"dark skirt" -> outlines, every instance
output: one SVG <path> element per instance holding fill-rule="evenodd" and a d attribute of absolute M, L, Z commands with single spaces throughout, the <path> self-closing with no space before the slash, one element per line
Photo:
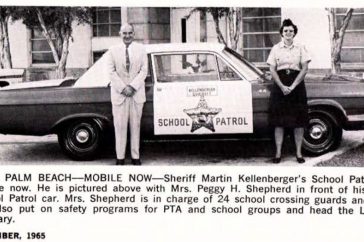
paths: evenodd
<path fill-rule="evenodd" d="M 269 117 L 270 125 L 274 127 L 281 127 L 292 128 L 305 127 L 308 123 L 308 110 L 306 90 L 305 86 L 304 81 L 301 81 L 299 85 L 288 95 L 284 95 L 281 90 L 275 82 L 272 87 L 270 99 L 270 115 Z M 281 81 L 283 85 L 289 86 L 292 84 L 299 73 L 299 71 L 291 70 L 279 70 L 278 74 Z"/>

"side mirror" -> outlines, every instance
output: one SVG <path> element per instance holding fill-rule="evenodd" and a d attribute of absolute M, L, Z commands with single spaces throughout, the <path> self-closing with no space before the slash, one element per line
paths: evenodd
<path fill-rule="evenodd" d="M 271 71 L 265 71 L 263 75 L 262 76 L 264 80 L 264 82 L 271 81 L 272 80 L 272 76 L 270 72 Z"/>
<path fill-rule="evenodd" d="M 272 76 L 271 76 L 270 72 L 266 72 L 266 70 L 262 75 L 261 73 L 259 80 L 258 78 L 258 83 L 260 83 L 261 84 L 270 82 L 272 80 Z"/>

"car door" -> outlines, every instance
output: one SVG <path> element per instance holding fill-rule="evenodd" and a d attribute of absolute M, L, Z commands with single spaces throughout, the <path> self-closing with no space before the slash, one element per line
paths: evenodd
<path fill-rule="evenodd" d="M 154 95 L 153 99 L 154 111 L 154 133 L 157 135 L 184 135 L 246 133 L 251 133 L 253 130 L 252 113 L 252 100 L 251 87 L 250 83 L 237 74 L 226 61 L 216 54 L 211 52 L 193 52 L 188 52 L 152 54 L 152 62 L 154 78 Z"/>
<path fill-rule="evenodd" d="M 254 134 L 258 135 L 260 134 L 265 135 L 269 130 L 271 128 L 269 124 L 269 110 L 271 89 L 273 84 L 273 80 L 263 79 L 258 79 L 251 82 L 252 86 L 253 104 L 253 108 L 254 112 L 253 116 L 254 124 Z"/>

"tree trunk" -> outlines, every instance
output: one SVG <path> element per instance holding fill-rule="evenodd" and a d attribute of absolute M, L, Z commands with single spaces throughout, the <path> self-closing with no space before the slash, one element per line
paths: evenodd
<path fill-rule="evenodd" d="M 339 28 L 336 26 L 335 11 L 333 8 L 329 8 L 328 10 L 327 8 L 328 13 L 329 23 L 330 38 L 331 46 L 331 62 L 332 74 L 335 74 L 341 71 L 341 53 L 345 32 L 350 22 L 352 15 L 354 9 L 351 8 L 347 10 L 342 23 L 340 27 Z"/>
<path fill-rule="evenodd" d="M 61 31 L 59 30 L 53 30 L 52 33 L 56 40 L 55 43 L 55 47 L 57 51 L 58 56 L 59 58 L 62 54 L 63 38 L 61 34 Z"/>
<path fill-rule="evenodd" d="M 12 67 L 11 57 L 10 50 L 10 46 L 8 32 L 8 26 L 7 28 L 9 17 L 4 17 L 6 18 L 0 17 L 0 67 L 3 69 L 11 69 Z"/>
<path fill-rule="evenodd" d="M 59 59 L 56 47 L 55 46 L 50 35 L 45 23 L 41 12 L 39 8 L 36 8 L 36 11 L 38 19 L 42 29 L 43 34 L 45 37 L 51 49 L 53 57 L 57 66 L 59 65 Z"/>
<path fill-rule="evenodd" d="M 332 74 L 336 74 L 338 70 L 337 69 L 335 63 L 335 59 L 333 54 L 334 52 L 336 39 L 336 35 L 335 18 L 335 10 L 332 8 L 327 8 L 329 24 L 330 45 L 331 47 L 331 72 Z"/>
<path fill-rule="evenodd" d="M 237 49 L 241 31 L 241 12 L 240 8 L 233 8 L 233 7 L 229 9 L 228 18 L 228 25 L 230 41 L 230 47 L 234 50 L 236 51 Z"/>
<path fill-rule="evenodd" d="M 0 68 L 3 69 L 4 65 L 4 56 L 5 50 L 4 41 L 5 39 L 4 34 L 5 36 L 4 29 L 4 19 L 1 18 L 0 23 Z"/>
<path fill-rule="evenodd" d="M 3 26 L 4 32 L 4 58 L 3 67 L 7 69 L 12 69 L 12 61 L 10 49 L 10 44 L 9 40 L 8 27 L 9 17 L 8 15 L 5 19 L 4 28 Z"/>
<path fill-rule="evenodd" d="M 65 30 L 64 33 L 61 34 L 63 41 L 62 47 L 61 56 L 59 63 L 57 67 L 56 74 L 57 78 L 63 79 L 66 75 L 66 64 L 69 51 L 69 44 L 70 34 L 69 30 Z"/>
<path fill-rule="evenodd" d="M 345 32 L 350 22 L 351 17 L 352 17 L 353 10 L 351 7 L 346 13 L 345 18 L 344 16 L 343 22 L 338 31 L 337 40 L 336 38 L 336 43 L 334 51 L 334 56 L 336 68 L 336 71 L 339 72 L 341 71 L 341 52 L 344 38 Z"/>
<path fill-rule="evenodd" d="M 219 24 L 219 18 L 218 16 L 214 14 L 213 16 L 212 14 L 215 25 L 215 31 L 216 29 L 217 36 L 219 43 L 224 43 L 222 44 L 227 45 L 225 40 L 221 32 Z"/>

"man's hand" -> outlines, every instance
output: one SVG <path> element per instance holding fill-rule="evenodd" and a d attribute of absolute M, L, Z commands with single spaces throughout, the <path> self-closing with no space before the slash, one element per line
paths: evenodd
<path fill-rule="evenodd" d="M 123 89 L 124 90 L 120 93 L 123 95 L 127 97 L 131 97 L 135 94 L 135 90 L 132 86 L 128 85 Z"/>

